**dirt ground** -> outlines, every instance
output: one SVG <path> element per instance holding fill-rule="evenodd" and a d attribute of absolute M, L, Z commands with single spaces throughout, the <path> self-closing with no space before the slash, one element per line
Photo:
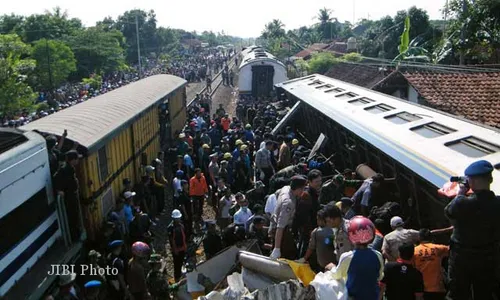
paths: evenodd
<path fill-rule="evenodd" d="M 173 277 L 173 261 L 169 243 L 168 240 L 167 228 L 171 221 L 170 213 L 173 207 L 171 192 L 169 188 L 167 192 L 168 193 L 165 213 L 159 216 L 159 220 L 153 228 L 152 231 L 155 237 L 153 243 L 154 251 L 165 257 L 167 273 L 168 273 L 169 277 Z M 212 97 L 212 110 L 215 110 L 222 103 L 224 108 L 230 115 L 235 115 L 236 103 L 238 95 L 238 91 L 237 87 L 225 86 L 221 84 Z M 193 83 L 188 85 L 187 92 L 188 101 L 191 94 L 193 98 L 204 86 L 204 83 Z M 209 204 L 205 203 L 203 218 L 205 220 L 216 218 L 215 210 Z M 197 257 L 198 263 L 206 259 L 203 252 L 199 250 Z M 235 77 L 233 82 L 236 86 L 238 81 L 237 67 L 232 67 L 235 72 Z M 218 83 L 218 78 L 214 83 Z"/>

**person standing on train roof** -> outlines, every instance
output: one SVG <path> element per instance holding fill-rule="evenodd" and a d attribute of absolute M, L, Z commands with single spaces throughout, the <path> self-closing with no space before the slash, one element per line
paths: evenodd
<path fill-rule="evenodd" d="M 424 300 L 444 300 L 446 295 L 446 289 L 444 283 L 444 275 L 442 269 L 442 260 L 449 255 L 449 246 L 435 244 L 431 242 L 432 238 L 431 231 L 427 229 L 422 229 L 419 231 L 420 235 L 420 243 L 416 248 L 415 246 L 414 260 L 415 267 L 422 273 L 424 286 Z"/>
<path fill-rule="evenodd" d="M 364 216 L 368 216 L 373 205 L 373 201 L 372 197 L 373 193 L 372 194 L 373 190 L 380 188 L 382 183 L 384 182 L 384 176 L 379 173 L 368 179 L 366 179 L 359 189 L 355 193 L 352 198 L 354 202 L 355 209 L 359 212 Z"/>
<path fill-rule="evenodd" d="M 278 168 L 281 169 L 288 167 L 291 163 L 291 143 L 292 139 L 290 137 L 286 136 L 283 141 L 279 149 Z"/>
<path fill-rule="evenodd" d="M 273 259 L 277 259 L 281 257 L 293 260 L 297 258 L 297 251 L 292 233 L 292 225 L 295 214 L 297 199 L 303 194 L 308 179 L 300 175 L 296 175 L 291 178 L 290 185 L 282 188 L 277 199 L 277 204 L 273 214 L 270 229 L 271 233 L 275 230 L 274 239 L 274 248 L 270 256 Z"/>
<path fill-rule="evenodd" d="M 500 224 L 498 220 L 498 215 L 500 211 L 500 200 L 490 188 L 493 178 L 492 173 L 494 169 L 491 163 L 481 159 L 471 164 L 466 168 L 464 173 L 467 179 L 460 187 L 458 195 L 446 206 L 444 211 L 453 226 L 453 231 L 450 242 L 449 269 L 449 292 L 448 297 L 455 300 L 468 299 L 472 287 L 474 300 L 485 300 L 494 299 L 492 293 L 497 293 L 500 280 Z M 473 191 L 472 195 L 466 196 L 468 189 Z"/>
<path fill-rule="evenodd" d="M 374 240 L 374 224 L 368 219 L 361 216 L 356 216 L 349 222 L 348 233 L 349 239 L 355 246 L 354 250 L 344 253 L 340 257 L 338 265 L 335 273 L 333 273 L 333 278 L 338 280 L 345 279 L 349 298 L 357 300 L 380 300 L 380 295 L 379 282 L 383 277 L 384 264 L 382 255 L 379 252 L 367 247 Z M 329 204 L 325 209 L 326 218 L 328 218 L 328 208 L 338 208 L 334 205 Z"/>
<path fill-rule="evenodd" d="M 382 252 L 384 256 L 388 262 L 393 262 L 397 260 L 399 254 L 398 253 L 399 246 L 406 243 L 416 244 L 419 240 L 420 235 L 417 230 L 409 229 L 404 229 L 404 222 L 401 217 L 397 216 L 391 218 L 390 225 L 393 231 L 384 236 L 382 248 Z"/>

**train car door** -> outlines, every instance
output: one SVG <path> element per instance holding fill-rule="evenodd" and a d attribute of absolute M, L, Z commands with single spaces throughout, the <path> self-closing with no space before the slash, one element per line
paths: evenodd
<path fill-rule="evenodd" d="M 268 97 L 273 89 L 274 67 L 267 65 L 259 65 L 257 66 L 252 66 L 252 95 L 255 97 Z"/>

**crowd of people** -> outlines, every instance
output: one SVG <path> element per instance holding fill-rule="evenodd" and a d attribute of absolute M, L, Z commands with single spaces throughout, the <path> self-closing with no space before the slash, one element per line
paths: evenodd
<path fill-rule="evenodd" d="M 466 187 L 446 208 L 444 212 L 454 226 L 440 229 L 406 229 L 406 221 L 396 213 L 387 213 L 394 203 L 383 204 L 381 188 L 385 180 L 382 174 L 361 178 L 348 168 L 338 175 L 328 159 L 317 153 L 309 159 L 310 150 L 301 141 L 301 135 L 289 126 L 277 134 L 271 132 L 283 114 L 282 109 L 294 105 L 289 100 L 269 101 L 247 97 L 240 99 L 235 117 L 220 107 L 212 107 L 210 98 L 203 97 L 190 108 L 188 122 L 175 143 L 165 154 L 161 153 L 150 165 L 144 167 L 142 181 L 133 187 L 128 179 L 123 182 L 123 191 L 109 219 L 98 245 L 89 254 L 88 261 L 99 267 L 111 266 L 119 270 L 118 275 L 107 278 L 85 278 L 83 288 L 86 299 L 166 299 L 188 269 L 182 269 L 192 257 L 189 250 L 201 235 L 205 257 L 209 259 L 226 247 L 250 239 L 256 239 L 262 254 L 274 259 L 283 258 L 309 264 L 316 273 L 335 269 L 335 279 L 344 279 L 351 299 L 445 299 L 447 292 L 450 299 L 492 299 L 499 291 L 499 228 L 495 219 L 500 203 L 489 189 L 493 167 L 485 161 L 476 162 L 464 171 L 473 196 L 466 196 Z M 171 223 L 168 227 L 169 248 L 173 259 L 173 280 L 169 282 L 165 269 L 165 259 L 156 253 L 151 242 L 151 230 L 160 215 L 167 212 L 165 201 L 172 201 Z M 61 279 L 61 290 L 66 296 L 72 294 L 75 277 Z M 452 232 L 450 246 L 433 243 L 435 235 Z M 78 157 L 77 152 L 66 152 L 67 163 L 73 164 Z M 55 182 L 56 188 L 68 193 L 68 184 Z M 324 180 L 331 177 L 331 187 L 324 189 Z M 215 219 L 206 219 L 206 215 L 214 215 Z M 449 272 L 445 272 L 445 265 L 449 265 Z"/>
<path fill-rule="evenodd" d="M 223 66 L 236 51 L 232 49 L 208 48 L 189 52 L 183 55 L 178 59 L 165 62 L 159 59 L 150 59 L 146 58 L 140 76 L 137 65 L 129 71 L 122 71 L 104 75 L 98 88 L 89 84 L 79 83 L 67 83 L 53 91 L 42 91 L 38 93 L 37 103 L 47 103 L 47 108 L 32 112 L 26 110 L 21 112 L 16 116 L 2 115 L 0 121 L 1 126 L 6 127 L 18 127 L 23 125 L 85 101 L 146 77 L 159 74 L 170 74 L 178 76 L 185 79 L 189 82 L 201 82 L 222 70 Z"/>

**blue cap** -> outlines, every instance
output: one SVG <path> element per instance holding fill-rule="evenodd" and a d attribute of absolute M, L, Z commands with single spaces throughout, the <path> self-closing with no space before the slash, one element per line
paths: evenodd
<path fill-rule="evenodd" d="M 181 170 L 177 170 L 176 172 L 176 176 L 178 177 L 182 177 L 184 174 L 185 173 Z"/>
<path fill-rule="evenodd" d="M 494 169 L 491 163 L 485 160 L 481 160 L 473 163 L 468 166 L 465 170 L 464 174 L 469 177 L 479 176 L 483 175 L 490 174 L 493 170 Z"/>
<path fill-rule="evenodd" d="M 103 284 L 99 281 L 97 280 L 94 280 L 90 281 L 84 284 L 85 289 L 86 288 L 90 288 L 99 287 Z"/>
<path fill-rule="evenodd" d="M 115 248 L 119 246 L 123 245 L 124 241 L 122 240 L 115 240 L 111 242 L 107 245 L 111 248 Z"/>

